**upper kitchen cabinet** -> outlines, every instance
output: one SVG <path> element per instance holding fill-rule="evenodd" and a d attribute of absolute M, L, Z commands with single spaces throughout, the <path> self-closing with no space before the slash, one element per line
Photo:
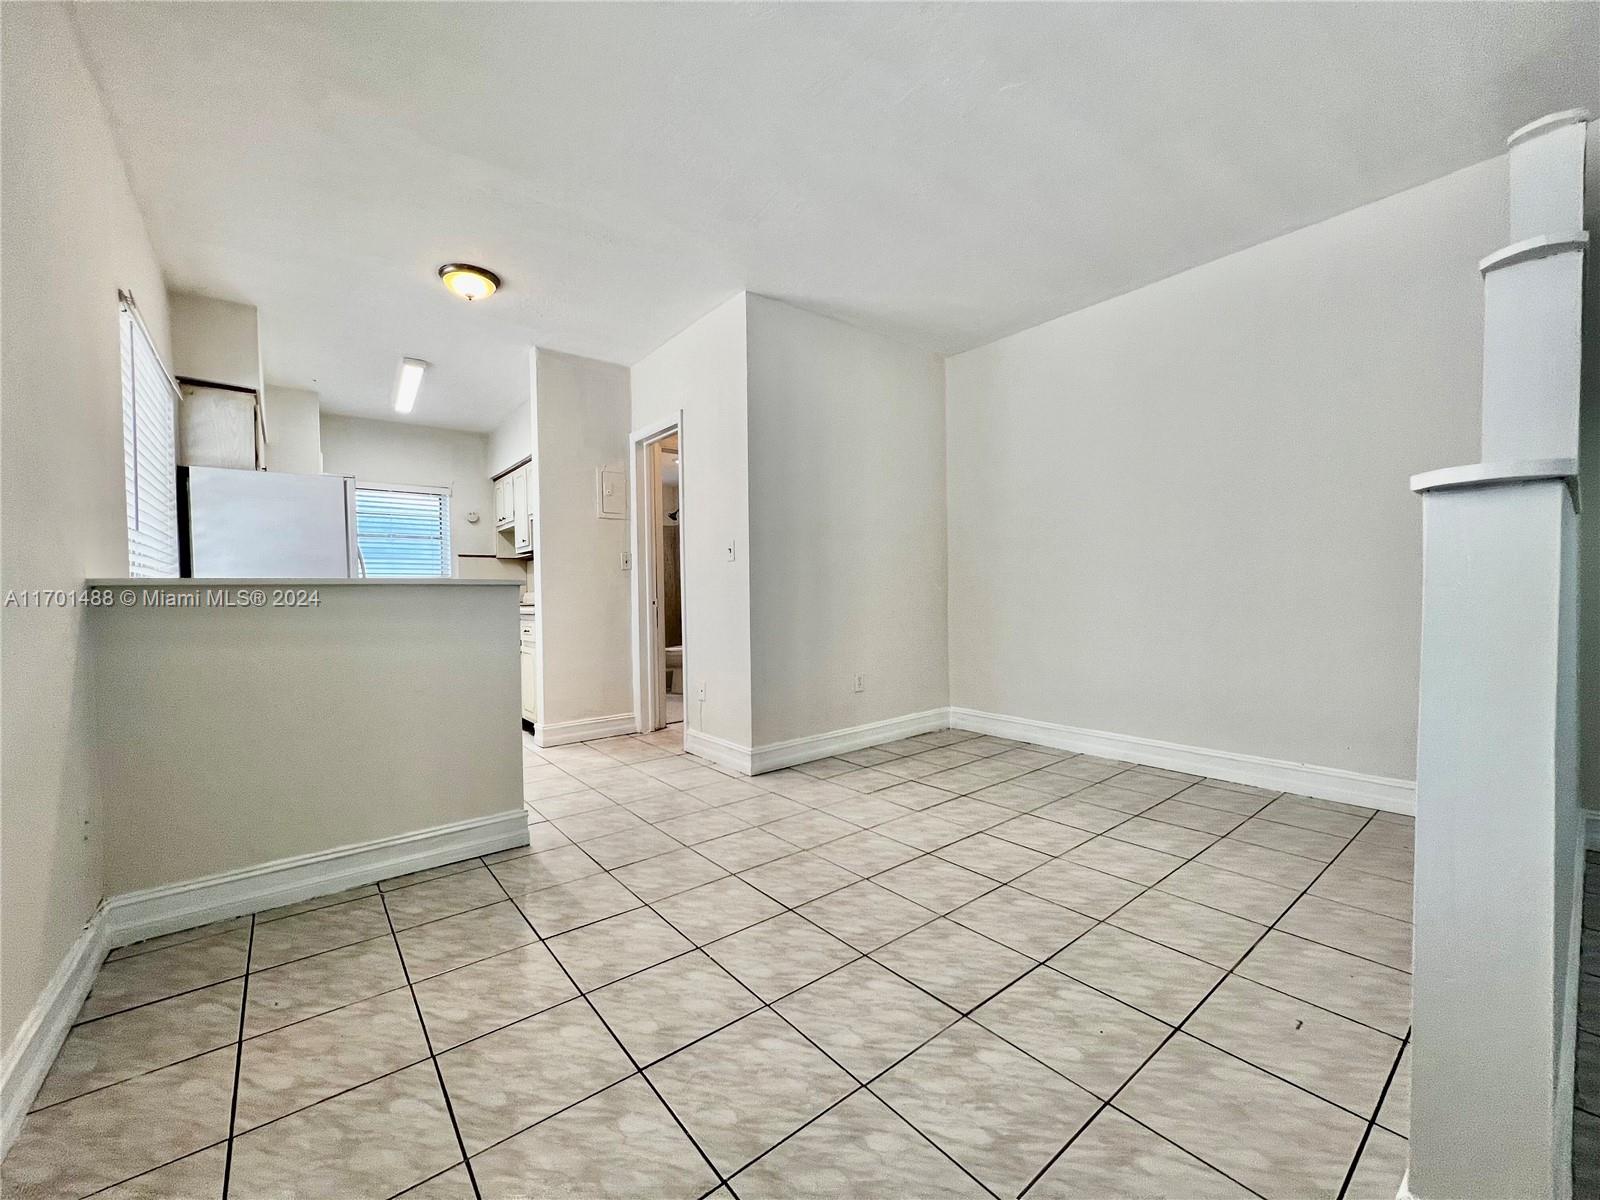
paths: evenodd
<path fill-rule="evenodd" d="M 180 375 L 178 460 L 182 465 L 257 470 L 265 468 L 267 431 L 259 395 L 255 392 L 226 385 L 210 385 Z"/>
<path fill-rule="evenodd" d="M 529 558 L 533 551 L 533 515 L 534 480 L 531 464 L 526 463 L 494 480 L 495 494 L 496 556 L 502 558 Z"/>
<path fill-rule="evenodd" d="M 507 476 L 494 480 L 495 526 L 497 530 L 510 529 L 514 524 L 515 519 L 514 515 L 511 476 Z"/>
<path fill-rule="evenodd" d="M 262 385 L 257 311 L 255 307 L 176 291 L 168 295 L 173 371 L 182 390 L 179 408 L 179 462 L 193 466 L 226 467 L 251 470 L 265 467 L 267 429 L 261 401 Z"/>
<path fill-rule="evenodd" d="M 513 528 L 515 549 L 521 553 L 532 553 L 532 536 L 530 512 L 530 468 L 525 466 L 512 473 L 513 493 Z"/>

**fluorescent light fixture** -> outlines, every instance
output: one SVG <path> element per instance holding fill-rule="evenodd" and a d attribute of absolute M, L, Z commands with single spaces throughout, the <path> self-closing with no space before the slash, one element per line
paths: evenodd
<path fill-rule="evenodd" d="M 407 414 L 412 411 L 421 385 L 424 373 L 429 364 L 423 360 L 411 358 L 403 358 L 396 386 L 394 407 L 397 413 Z"/>

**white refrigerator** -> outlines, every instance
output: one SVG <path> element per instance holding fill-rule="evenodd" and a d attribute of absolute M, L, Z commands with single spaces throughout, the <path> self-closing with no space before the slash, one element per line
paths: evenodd
<path fill-rule="evenodd" d="M 196 466 L 179 468 L 180 574 L 196 578 L 264 578 L 309 579 L 359 577 L 362 573 L 356 530 L 354 478 L 332 475 L 308 475 L 240 469 Z"/>

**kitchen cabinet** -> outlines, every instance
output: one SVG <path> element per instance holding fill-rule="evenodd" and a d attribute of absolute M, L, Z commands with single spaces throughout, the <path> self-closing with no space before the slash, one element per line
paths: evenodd
<path fill-rule="evenodd" d="M 532 524 L 530 502 L 530 469 L 525 465 L 512 474 L 513 490 L 513 519 L 514 549 L 520 553 L 532 553 Z"/>
<path fill-rule="evenodd" d="M 178 410 L 180 462 L 185 465 L 257 470 L 262 468 L 265 458 L 265 430 L 259 397 L 254 393 L 185 380 L 181 387 L 181 403 Z"/>
<path fill-rule="evenodd" d="M 520 648 L 522 717 L 527 722 L 538 725 L 536 637 L 534 617 L 524 615 L 521 620 Z"/>
<path fill-rule="evenodd" d="M 529 558 L 533 551 L 533 509 L 536 494 L 532 463 L 524 464 L 494 480 L 495 508 L 496 556 L 503 559 Z"/>
<path fill-rule="evenodd" d="M 512 504 L 512 488 L 510 477 L 508 476 L 494 480 L 495 522 L 495 529 L 510 529 L 514 523 Z"/>

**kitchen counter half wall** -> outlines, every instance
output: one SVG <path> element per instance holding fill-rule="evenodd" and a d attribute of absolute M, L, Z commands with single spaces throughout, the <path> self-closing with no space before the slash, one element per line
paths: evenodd
<path fill-rule="evenodd" d="M 470 580 L 355 580 L 93 579 L 88 587 L 117 590 L 119 601 L 89 608 L 88 621 L 105 811 L 108 895 L 139 891 L 521 809 L 520 699 L 517 663 L 518 589 L 513 582 Z M 145 593 L 195 589 L 316 590 L 317 604 L 224 603 L 169 606 L 144 602 Z M 140 601 L 121 603 L 122 590 L 138 590 Z"/>

